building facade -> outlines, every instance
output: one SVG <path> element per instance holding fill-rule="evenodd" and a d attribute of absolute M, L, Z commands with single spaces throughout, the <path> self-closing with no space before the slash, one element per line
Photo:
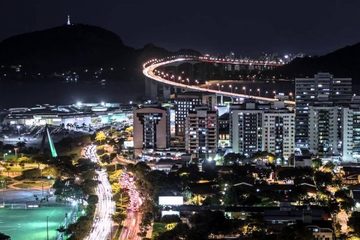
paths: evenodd
<path fill-rule="evenodd" d="M 262 131 L 263 146 L 262 150 L 271 153 L 273 153 L 276 157 L 278 159 L 284 158 L 286 161 L 294 153 L 295 147 L 295 113 L 291 111 L 285 110 L 274 111 L 264 112 L 263 116 Z"/>
<path fill-rule="evenodd" d="M 295 138 L 297 147 L 308 147 L 309 143 L 309 128 L 313 127 L 309 123 L 309 107 L 314 106 L 339 106 L 348 107 L 350 104 L 352 96 L 352 78 L 335 78 L 329 73 L 318 73 L 312 78 L 295 78 L 296 112 L 296 136 Z"/>
<path fill-rule="evenodd" d="M 218 136 L 218 130 L 217 115 L 216 111 L 209 110 L 209 107 L 197 107 L 194 111 L 190 111 L 186 118 L 185 131 L 185 148 L 187 152 L 200 159 L 205 159 L 214 158 L 216 154 L 217 150 Z"/>
<path fill-rule="evenodd" d="M 163 108 L 156 106 L 145 106 L 145 107 L 134 110 L 134 126 L 134 144 L 135 156 L 139 156 L 142 151 L 149 151 L 167 149 L 169 142 L 169 118 L 167 110 Z"/>
<path fill-rule="evenodd" d="M 309 141 L 309 148 L 310 152 L 320 157 L 334 157 L 338 156 L 341 161 L 352 161 L 353 157 L 353 151 L 354 143 L 353 145 L 354 133 L 353 129 L 354 119 L 354 113 L 352 109 L 344 107 L 311 106 L 309 109 L 309 126 L 311 126 L 308 131 Z"/>
<path fill-rule="evenodd" d="M 186 118 L 189 112 L 195 110 L 195 107 L 198 106 L 202 105 L 202 97 L 201 93 L 196 92 L 196 93 L 191 92 L 193 93 L 187 92 L 189 93 L 183 93 L 177 94 L 174 100 L 175 116 L 175 136 L 184 136 L 185 134 L 185 126 Z"/>
<path fill-rule="evenodd" d="M 295 147 L 294 141 L 295 139 L 295 113 L 284 107 L 277 107 L 266 104 L 247 103 L 239 105 L 233 105 L 230 110 L 230 142 L 233 152 L 242 154 L 246 156 L 251 156 L 260 151 L 266 151 L 275 155 L 278 160 L 284 159 L 286 160 L 294 153 Z"/>
<path fill-rule="evenodd" d="M 174 99 L 175 117 L 175 136 L 185 137 L 185 124 L 186 118 L 189 112 L 190 111 L 194 111 L 197 106 L 208 105 L 209 109 L 214 110 L 217 103 L 215 95 L 198 92 L 186 92 L 182 93 L 177 93 Z"/>

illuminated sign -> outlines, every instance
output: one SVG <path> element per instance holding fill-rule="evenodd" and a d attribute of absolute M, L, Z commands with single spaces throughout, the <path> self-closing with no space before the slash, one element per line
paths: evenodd
<path fill-rule="evenodd" d="M 162 211 L 161 213 L 161 217 L 168 215 L 175 215 L 180 216 L 180 212 L 178 211 Z"/>
<path fill-rule="evenodd" d="M 159 196 L 159 205 L 166 206 L 174 206 L 183 205 L 183 196 Z"/>

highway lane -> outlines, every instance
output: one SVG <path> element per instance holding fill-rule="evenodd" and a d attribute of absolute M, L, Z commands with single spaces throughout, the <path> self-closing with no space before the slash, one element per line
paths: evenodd
<path fill-rule="evenodd" d="M 96 193 L 98 197 L 98 202 L 95 213 L 95 217 L 92 229 L 89 235 L 85 240 L 104 240 L 111 239 L 111 230 L 113 222 L 112 220 L 112 216 L 115 210 L 115 204 L 112 200 L 112 195 L 110 182 L 108 180 L 107 172 L 103 169 L 96 171 L 98 178 L 99 183 L 96 190 Z M 99 160 L 96 153 L 96 145 L 90 145 L 85 148 L 83 152 L 84 156 L 88 158 L 94 162 L 98 162 Z"/>
<path fill-rule="evenodd" d="M 224 91 L 220 90 L 210 89 L 200 86 L 188 85 L 184 83 L 181 83 L 169 80 L 155 74 L 155 70 L 160 67 L 166 65 L 171 64 L 188 61 L 201 61 L 221 63 L 228 63 L 228 61 L 220 61 L 216 59 L 212 60 L 208 58 L 204 59 L 200 58 L 188 57 L 181 57 L 177 58 L 172 58 L 167 60 L 152 62 L 148 62 L 143 64 L 143 74 L 147 77 L 161 83 L 185 89 L 212 93 L 229 97 L 238 98 L 248 98 L 268 102 L 275 102 L 279 100 L 272 98 L 264 97 L 253 95 L 243 94 Z M 295 102 L 293 101 L 286 100 L 285 103 L 291 105 L 295 105 Z M 251 64 L 248 62 L 244 62 L 244 64 Z M 236 64 L 236 62 L 229 62 L 233 64 Z M 257 61 L 252 61 L 255 62 Z"/>
<path fill-rule="evenodd" d="M 140 233 L 140 227 L 142 216 L 139 210 L 142 204 L 142 199 L 139 192 L 137 190 L 135 183 L 134 177 L 127 173 L 121 175 L 119 180 L 122 187 L 126 189 L 128 193 L 130 198 L 130 202 L 128 207 L 127 216 L 123 223 L 122 231 L 120 235 L 119 240 L 141 240 L 141 237 L 138 236 L 138 233 Z"/>

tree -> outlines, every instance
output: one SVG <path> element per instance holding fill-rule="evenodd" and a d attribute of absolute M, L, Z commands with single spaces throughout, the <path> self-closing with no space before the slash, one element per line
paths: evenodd
<path fill-rule="evenodd" d="M 283 228 L 283 229 L 278 237 L 279 240 L 285 239 L 288 240 L 310 240 L 314 239 L 312 232 L 308 229 L 302 224 L 300 223 L 296 223 L 296 224 Z"/>
<path fill-rule="evenodd" d="M 354 211 L 349 219 L 348 223 L 349 225 L 353 230 L 353 231 L 357 237 L 360 237 L 360 212 L 356 212 Z"/>
<path fill-rule="evenodd" d="M 25 149 L 26 143 L 22 141 L 21 142 L 17 142 L 16 145 L 21 151 L 24 147 Z"/>
<path fill-rule="evenodd" d="M 316 169 L 319 169 L 322 165 L 322 160 L 320 158 L 316 158 L 312 160 L 312 167 Z"/>
<path fill-rule="evenodd" d="M 22 178 L 25 179 L 35 179 L 41 177 L 41 170 L 36 168 L 37 169 L 28 169 L 23 171 L 22 174 Z"/>
<path fill-rule="evenodd" d="M 321 187 L 319 186 L 324 187 L 332 184 L 332 177 L 333 177 L 331 173 L 329 172 L 322 172 L 318 171 L 319 172 L 316 172 L 314 177 L 315 177 L 316 186 Z"/>
<path fill-rule="evenodd" d="M 63 238 L 63 234 L 66 232 L 66 228 L 64 226 L 60 226 L 60 227 L 56 229 Z"/>
<path fill-rule="evenodd" d="M 102 131 L 100 131 L 96 133 L 96 135 L 95 140 L 99 142 L 100 144 L 104 141 L 106 140 L 106 136 L 104 132 Z"/>
<path fill-rule="evenodd" d="M 236 153 L 229 153 L 224 156 L 224 165 L 232 165 L 241 160 L 245 159 L 246 157 L 240 154 Z"/>
<path fill-rule="evenodd" d="M 11 240 L 11 237 L 5 234 L 0 232 L 0 240 Z"/>

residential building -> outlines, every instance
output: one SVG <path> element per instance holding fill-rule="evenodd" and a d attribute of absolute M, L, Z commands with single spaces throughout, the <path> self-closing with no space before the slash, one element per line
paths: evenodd
<path fill-rule="evenodd" d="M 284 158 L 286 161 L 294 152 L 295 146 L 294 142 L 295 136 L 295 113 L 289 109 L 285 108 L 283 104 L 272 104 L 245 103 L 238 105 L 232 105 L 230 109 L 230 142 L 233 152 L 239 153 L 248 156 L 250 156 L 260 151 L 267 151 L 275 155 L 279 161 Z"/>
<path fill-rule="evenodd" d="M 184 137 L 185 133 L 185 122 L 189 111 L 194 111 L 196 106 L 207 105 L 209 109 L 214 110 L 217 103 L 216 99 L 216 95 L 203 93 L 199 92 L 182 92 L 184 93 L 179 93 L 175 96 L 174 100 L 175 116 L 175 136 Z"/>
<path fill-rule="evenodd" d="M 339 156 L 339 159 L 343 161 L 352 161 L 353 155 L 353 110 L 345 107 L 327 106 L 309 106 L 309 113 L 308 122 L 310 127 L 308 130 L 308 139 L 309 137 L 308 145 L 310 152 L 318 156 L 323 157 Z"/>
<path fill-rule="evenodd" d="M 318 73 L 312 78 L 295 78 L 296 112 L 296 136 L 295 138 L 297 147 L 308 147 L 309 141 L 309 128 L 312 128 L 308 121 L 309 115 L 309 107 L 314 106 L 342 106 L 347 107 L 350 105 L 352 94 L 352 78 L 334 78 L 334 76 L 329 73 Z"/>
<path fill-rule="evenodd" d="M 262 140 L 263 150 L 273 154 L 279 159 L 284 158 L 286 161 L 290 156 L 294 154 L 295 146 L 295 113 L 286 109 L 280 110 L 273 110 L 268 112 L 264 112 L 263 116 L 262 129 Z"/>
<path fill-rule="evenodd" d="M 201 159 L 205 159 L 214 158 L 216 154 L 217 150 L 218 136 L 218 130 L 217 115 L 216 111 L 208 110 L 210 109 L 206 106 L 202 107 L 196 107 L 195 110 L 189 112 L 186 118 L 185 127 L 185 148 L 187 152 L 192 154 L 193 156 Z"/>

